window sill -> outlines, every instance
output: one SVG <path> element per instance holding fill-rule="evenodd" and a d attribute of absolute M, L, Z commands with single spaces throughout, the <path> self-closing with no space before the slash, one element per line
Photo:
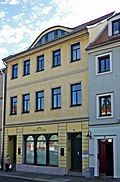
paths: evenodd
<path fill-rule="evenodd" d="M 36 70 L 36 73 L 41 72 L 45 71 L 44 70 L 44 69 L 40 70 Z"/>
<path fill-rule="evenodd" d="M 10 79 L 12 80 L 17 79 L 19 77 L 14 77 L 12 78 Z"/>
<path fill-rule="evenodd" d="M 78 107 L 83 105 L 81 104 L 78 104 L 74 105 L 70 105 L 70 107 Z"/>
<path fill-rule="evenodd" d="M 29 73 L 28 74 L 24 74 L 21 76 L 27 76 L 31 74 Z"/>
<path fill-rule="evenodd" d="M 52 68 L 55 68 L 61 66 L 61 63 L 60 65 L 52 66 Z"/>
<path fill-rule="evenodd" d="M 96 118 L 100 120 L 101 119 L 108 119 L 113 118 L 113 115 L 107 115 L 105 116 L 99 116 Z"/>
<path fill-rule="evenodd" d="M 100 72 L 96 73 L 96 76 L 104 75 L 112 73 L 112 70 L 104 72 Z"/>
<path fill-rule="evenodd" d="M 13 113 L 15 114 L 11 113 L 10 116 L 18 115 L 16 114 L 18 113 Z"/>
<path fill-rule="evenodd" d="M 25 112 L 20 113 L 22 114 L 26 114 L 31 112 L 29 111 Z"/>
<path fill-rule="evenodd" d="M 51 110 L 54 110 L 61 109 L 61 107 L 57 107 L 55 108 L 51 108 Z"/>
<path fill-rule="evenodd" d="M 35 110 L 35 112 L 43 112 L 45 110 L 43 109 L 39 110 Z"/>
<path fill-rule="evenodd" d="M 76 62 L 81 60 L 82 59 L 78 59 L 74 60 L 71 60 L 70 63 Z"/>

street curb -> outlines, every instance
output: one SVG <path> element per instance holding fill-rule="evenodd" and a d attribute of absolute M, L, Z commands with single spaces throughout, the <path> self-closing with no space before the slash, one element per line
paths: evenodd
<path fill-rule="evenodd" d="M 0 176 L 8 177 L 13 178 L 23 179 L 28 180 L 34 181 L 47 182 L 51 182 L 49 181 L 54 182 L 52 181 L 57 182 L 59 182 L 54 180 L 40 179 L 32 178 L 20 176 L 11 175 L 7 174 L 0 174 Z"/>

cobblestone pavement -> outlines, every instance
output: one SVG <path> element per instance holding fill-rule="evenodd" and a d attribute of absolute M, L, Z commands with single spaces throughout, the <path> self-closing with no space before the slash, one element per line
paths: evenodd
<path fill-rule="evenodd" d="M 50 182 L 115 182 L 119 181 L 117 179 L 113 179 L 110 177 L 100 177 L 92 179 L 93 178 L 78 177 L 66 175 L 65 176 L 57 175 L 49 175 L 37 173 L 24 172 L 20 172 L 16 171 L 15 172 L 11 171 L 10 172 L 0 171 L 0 175 L 3 176 L 7 176 L 12 178 L 16 178 L 29 180 L 33 181 Z"/>

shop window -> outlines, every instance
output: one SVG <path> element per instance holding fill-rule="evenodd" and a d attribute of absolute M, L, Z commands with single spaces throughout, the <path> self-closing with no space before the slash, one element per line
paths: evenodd
<path fill-rule="evenodd" d="M 26 142 L 26 163 L 30 163 L 33 164 L 34 162 L 34 138 L 32 136 L 28 136 Z"/>
<path fill-rule="evenodd" d="M 56 135 L 52 135 L 49 140 L 49 165 L 58 165 L 58 136 Z"/>
<path fill-rule="evenodd" d="M 25 163 L 39 165 L 50 166 L 48 165 L 54 166 L 58 166 L 58 136 L 56 134 L 52 135 L 47 134 L 43 135 L 39 135 L 41 136 L 36 135 L 32 136 L 25 137 L 25 155 Z"/>
<path fill-rule="evenodd" d="M 46 165 L 46 139 L 44 135 L 42 135 L 38 137 L 37 142 L 37 164 L 41 164 L 44 165 L 42 164 Z"/>

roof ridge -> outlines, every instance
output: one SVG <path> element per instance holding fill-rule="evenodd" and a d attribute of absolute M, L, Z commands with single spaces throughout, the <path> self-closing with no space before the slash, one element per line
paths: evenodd
<path fill-rule="evenodd" d="M 115 11 L 112 12 L 102 16 L 89 21 L 78 26 L 74 27 L 74 29 L 78 29 L 80 27 L 85 26 L 89 26 L 97 23 L 106 19 L 107 19 L 112 16 L 115 12 Z"/>

